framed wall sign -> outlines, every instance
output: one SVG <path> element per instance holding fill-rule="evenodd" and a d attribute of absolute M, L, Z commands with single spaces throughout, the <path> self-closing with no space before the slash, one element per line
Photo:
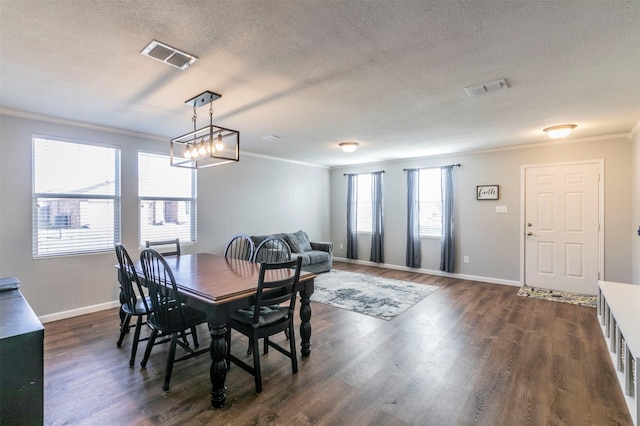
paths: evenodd
<path fill-rule="evenodd" d="M 499 185 L 478 185 L 476 189 L 476 200 L 497 200 L 499 197 Z"/>

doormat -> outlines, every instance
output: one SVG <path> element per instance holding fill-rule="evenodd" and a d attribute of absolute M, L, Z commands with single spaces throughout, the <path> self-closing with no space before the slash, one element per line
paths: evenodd
<path fill-rule="evenodd" d="M 518 296 L 528 297 L 534 299 L 546 300 L 577 305 L 591 307 L 596 307 L 596 295 L 587 295 L 540 288 L 526 286 L 522 286 L 518 292 Z"/>
<path fill-rule="evenodd" d="M 330 272 L 318 274 L 315 279 L 315 289 L 310 300 L 385 320 L 390 320 L 420 302 L 439 287 L 423 284 L 419 284 L 369 275 L 338 270 L 331 270 Z"/>

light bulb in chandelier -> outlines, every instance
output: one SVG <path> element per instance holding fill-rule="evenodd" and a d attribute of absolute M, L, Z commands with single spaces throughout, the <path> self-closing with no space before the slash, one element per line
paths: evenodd
<path fill-rule="evenodd" d="M 190 144 L 187 144 L 185 150 L 183 154 L 184 158 L 189 159 L 191 158 L 191 148 Z"/>
<path fill-rule="evenodd" d="M 217 137 L 217 141 L 215 145 L 215 149 L 218 151 L 222 151 L 224 149 L 224 145 L 222 139 L 222 135 L 220 132 Z"/>
<path fill-rule="evenodd" d="M 192 145 L 191 150 L 191 157 L 193 158 L 197 158 L 199 153 L 198 154 L 198 150 L 196 146 Z"/>
<path fill-rule="evenodd" d="M 200 143 L 198 147 L 198 151 L 199 155 L 206 155 L 207 153 L 207 149 L 205 145 L 204 138 L 202 138 Z"/>

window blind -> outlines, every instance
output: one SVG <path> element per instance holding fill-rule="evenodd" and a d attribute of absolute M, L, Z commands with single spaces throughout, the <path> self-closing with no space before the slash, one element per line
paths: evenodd
<path fill-rule="evenodd" d="M 115 242 L 120 240 L 120 149 L 115 146 L 102 146 L 38 136 L 33 136 L 32 247 L 33 258 L 37 258 L 107 251 L 113 250 Z"/>
<path fill-rule="evenodd" d="M 420 227 L 420 235 L 425 236 L 435 236 L 440 237 L 442 233 L 442 207 L 441 184 L 441 168 L 429 168 L 419 170 L 419 195 L 420 213 L 419 217 Z"/>
<path fill-rule="evenodd" d="M 372 232 L 372 199 L 371 178 L 371 174 L 366 173 L 364 174 L 359 174 L 357 178 L 358 191 L 357 196 L 357 232 Z"/>
<path fill-rule="evenodd" d="M 139 207 L 139 243 L 142 248 L 146 241 L 152 241 L 179 238 L 181 242 L 196 242 L 196 177 L 195 170 L 175 167 L 170 167 L 170 160 L 168 156 L 144 152 L 138 152 L 138 185 Z"/>

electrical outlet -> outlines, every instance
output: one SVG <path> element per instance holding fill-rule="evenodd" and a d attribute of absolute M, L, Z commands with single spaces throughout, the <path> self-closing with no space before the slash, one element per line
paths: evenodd
<path fill-rule="evenodd" d="M 469 256 L 464 256 L 463 258 L 463 262 L 465 263 L 469 263 Z"/>
<path fill-rule="evenodd" d="M 507 213 L 508 211 L 508 210 L 507 206 L 496 206 L 495 209 L 496 209 L 496 213 Z"/>
<path fill-rule="evenodd" d="M 344 247 L 344 246 L 341 242 L 339 245 L 340 250 L 341 249 L 345 248 Z"/>

